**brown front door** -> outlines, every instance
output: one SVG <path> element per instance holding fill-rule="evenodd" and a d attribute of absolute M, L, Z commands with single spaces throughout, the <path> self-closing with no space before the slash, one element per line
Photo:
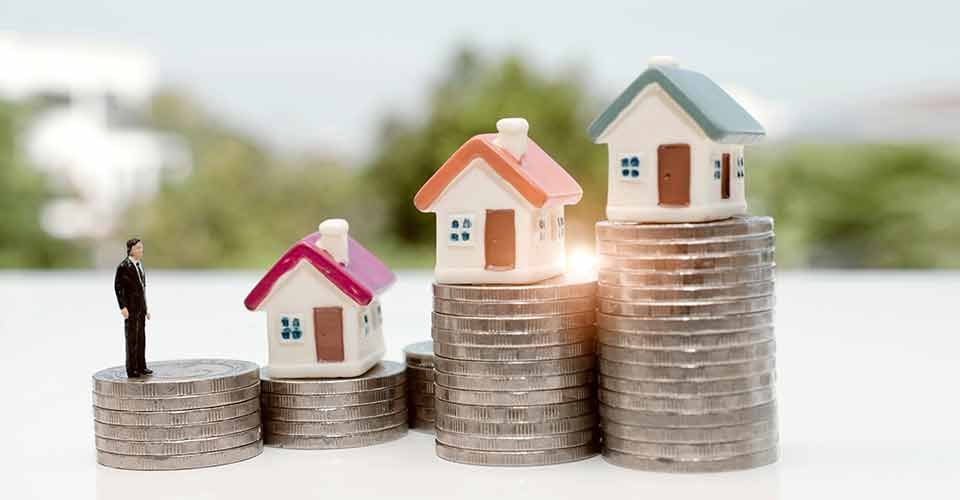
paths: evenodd
<path fill-rule="evenodd" d="M 722 156 L 722 160 L 721 195 L 723 199 L 730 199 L 730 177 L 731 173 L 730 158 L 730 154 L 724 153 Z"/>
<path fill-rule="evenodd" d="M 686 144 L 671 144 L 658 146 L 658 180 L 659 202 L 660 206 L 688 206 L 690 201 L 690 147 Z"/>
<path fill-rule="evenodd" d="M 344 360 L 342 307 L 320 307 L 313 310 L 314 328 L 317 362 L 336 362 Z"/>
<path fill-rule="evenodd" d="M 487 210 L 485 222 L 485 268 L 492 270 L 509 270 L 515 268 L 516 241 L 515 216 L 513 209 L 504 210 Z"/>

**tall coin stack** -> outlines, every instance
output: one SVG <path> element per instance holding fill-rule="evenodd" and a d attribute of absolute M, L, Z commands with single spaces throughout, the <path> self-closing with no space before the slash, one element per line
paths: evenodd
<path fill-rule="evenodd" d="M 774 304 L 774 238 L 772 218 L 747 216 L 706 223 L 642 224 L 602 222 L 597 223 L 598 283 L 599 396 L 604 456 L 611 464 L 648 471 L 701 472 L 745 469 L 772 463 L 778 458 L 778 435 L 776 418 L 773 314 Z"/>
<path fill-rule="evenodd" d="M 410 428 L 433 432 L 435 427 L 434 364 L 433 341 L 425 341 L 408 345 L 404 348 L 407 382 L 407 400 Z"/>
<path fill-rule="evenodd" d="M 597 453 L 597 421 L 595 395 L 595 282 L 559 277 L 533 285 L 460 285 L 434 284 L 433 330 L 436 391 L 436 452 L 441 458 L 465 464 L 514 466 L 555 464 L 589 458 Z"/>
<path fill-rule="evenodd" d="M 259 405 L 259 369 L 256 364 L 243 361 L 208 359 L 150 362 L 153 375 L 130 379 L 122 366 L 105 369 L 93 375 L 93 405 L 97 461 L 103 465 L 116 468 L 139 470 L 168 470 L 201 468 L 237 462 L 257 456 L 262 452 Z"/>
<path fill-rule="evenodd" d="M 361 376 L 350 378 L 298 379 L 278 379 L 270 377 L 266 368 L 261 372 L 264 442 L 269 446 L 298 449 L 336 449 L 368 446 L 387 442 L 405 435 L 408 429 L 405 384 L 405 366 L 401 363 L 383 361 Z"/>

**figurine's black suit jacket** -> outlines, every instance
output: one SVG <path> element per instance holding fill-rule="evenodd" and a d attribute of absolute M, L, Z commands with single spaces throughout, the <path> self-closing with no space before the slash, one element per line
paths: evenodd
<path fill-rule="evenodd" d="M 145 295 L 146 278 L 144 273 L 140 273 L 131 259 L 126 258 L 117 266 L 114 287 L 116 296 L 120 309 L 127 308 L 129 314 L 125 322 L 126 362 L 126 369 L 128 376 L 139 376 L 146 369 L 145 354 L 145 318 L 147 311 Z"/>

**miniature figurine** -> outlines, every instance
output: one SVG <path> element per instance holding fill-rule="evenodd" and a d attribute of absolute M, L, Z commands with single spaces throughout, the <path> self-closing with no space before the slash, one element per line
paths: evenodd
<path fill-rule="evenodd" d="M 114 288 L 121 314 L 124 319 L 126 354 L 125 368 L 128 377 L 133 378 L 154 373 L 146 366 L 145 355 L 145 321 L 150 318 L 146 300 L 146 279 L 141 260 L 144 252 L 143 242 L 137 238 L 131 238 L 126 243 L 127 255 L 116 268 Z"/>
<path fill-rule="evenodd" d="M 529 125 L 524 118 L 505 118 L 496 122 L 498 133 L 476 135 L 458 149 L 421 188 L 414 198 L 414 204 L 420 211 L 436 213 L 437 221 L 435 279 L 441 283 L 487 284 L 494 283 L 532 283 L 562 274 L 565 269 L 564 235 L 565 231 L 564 206 L 575 204 L 581 199 L 582 189 L 574 179 L 527 135 Z"/>
<path fill-rule="evenodd" d="M 609 169 L 607 216 L 611 221 L 634 222 L 695 222 L 721 219 L 746 213 L 743 145 L 760 141 L 765 135 L 763 127 L 729 95 L 708 77 L 698 72 L 680 68 L 671 57 L 659 56 L 651 59 L 648 67 L 588 128 L 589 133 L 595 143 L 608 145 Z"/>
<path fill-rule="evenodd" d="M 308 235 L 291 246 L 268 271 L 247 296 L 244 303 L 249 311 L 267 311 L 269 358 L 268 372 L 270 377 L 283 378 L 351 377 L 361 375 L 382 359 L 384 353 L 383 320 L 379 296 L 394 282 L 394 275 L 380 260 L 348 235 L 349 225 L 344 219 L 327 219 L 319 225 L 318 232 Z"/>

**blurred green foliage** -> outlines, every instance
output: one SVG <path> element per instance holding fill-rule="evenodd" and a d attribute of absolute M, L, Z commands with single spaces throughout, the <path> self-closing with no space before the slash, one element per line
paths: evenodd
<path fill-rule="evenodd" d="M 88 265 L 88 253 L 79 245 L 48 236 L 41 225 L 42 209 L 53 196 L 53 191 L 44 175 L 26 164 L 17 144 L 17 138 L 23 123 L 30 114 L 30 106 L 0 102 L 0 268 L 44 268 Z"/>
<path fill-rule="evenodd" d="M 179 134 L 189 142 L 195 167 L 187 179 L 167 181 L 156 196 L 138 201 L 120 223 L 115 237 L 118 241 L 134 235 L 144 237 L 151 266 L 187 268 L 263 268 L 275 260 L 295 239 L 310 232 L 326 217 L 347 217 L 353 235 L 396 267 L 427 267 L 433 264 L 434 215 L 416 212 L 411 199 L 422 184 L 471 135 L 493 131 L 497 118 L 520 115 L 530 120 L 530 135 L 583 185 L 584 199 L 568 211 L 568 247 L 593 246 L 593 223 L 603 218 L 606 189 L 606 148 L 591 143 L 584 129 L 610 96 L 593 97 L 578 66 L 554 72 L 541 71 L 516 54 L 489 60 L 468 49 L 455 54 L 444 75 L 429 89 L 424 113 L 384 118 L 371 158 L 363 165 L 351 166 L 333 158 L 314 155 L 284 156 L 262 146 L 256 139 L 221 122 L 183 94 L 167 91 L 154 97 L 148 117 L 154 126 Z M 778 264 L 784 267 L 960 267 L 960 157 L 956 148 L 928 145 L 795 145 L 773 144 L 747 148 L 747 179 L 751 213 L 772 215 L 776 219 Z M 21 165 L 13 146 L 14 112 L 0 107 L 0 209 L 0 265 L 34 267 L 68 265 L 83 252 L 63 252 L 63 244 L 44 235 L 36 220 L 48 194 L 41 176 Z"/>

